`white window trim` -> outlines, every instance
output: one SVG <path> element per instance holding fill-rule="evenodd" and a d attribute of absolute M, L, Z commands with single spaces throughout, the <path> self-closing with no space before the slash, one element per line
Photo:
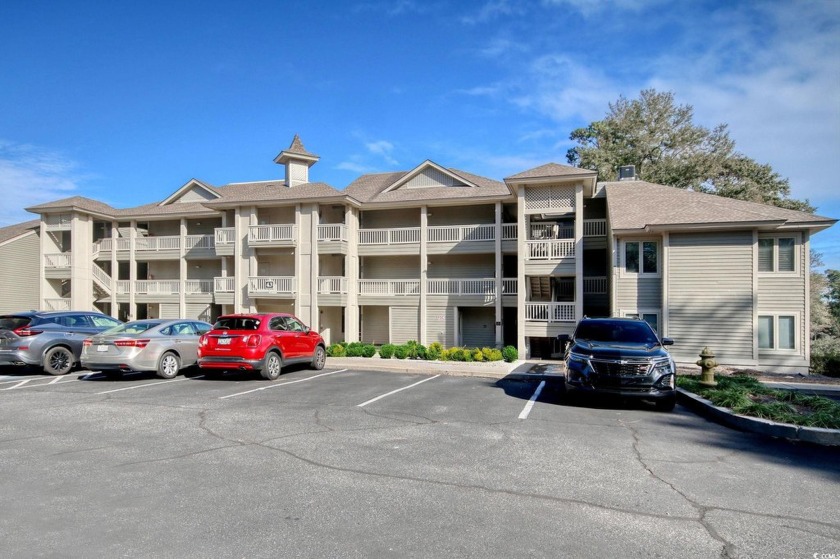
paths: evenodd
<path fill-rule="evenodd" d="M 756 345 L 760 354 L 787 354 L 789 355 L 801 353 L 801 316 L 799 312 L 792 311 L 790 312 L 769 312 L 759 311 L 756 320 Z M 794 321 L 794 348 L 779 349 L 779 317 L 793 317 Z M 764 348 L 758 347 L 759 326 L 758 317 L 772 317 L 773 321 L 773 348 Z"/>
<path fill-rule="evenodd" d="M 619 276 L 623 278 L 662 278 L 662 240 L 659 238 L 630 238 L 628 239 L 622 239 L 619 244 Z M 656 244 L 657 250 L 657 272 L 651 273 L 641 271 L 643 267 L 643 243 L 652 242 Z M 639 245 L 639 262 L 640 272 L 629 272 L 626 268 L 626 245 L 629 243 L 635 243 Z"/>
<path fill-rule="evenodd" d="M 619 309 L 618 316 L 622 318 L 630 318 L 630 315 L 638 315 L 639 319 L 643 319 L 643 315 L 650 314 L 656 315 L 658 328 L 656 331 L 660 338 L 663 336 L 662 332 L 662 311 L 658 308 L 641 308 L 639 309 Z"/>
<path fill-rule="evenodd" d="M 758 239 L 774 239 L 773 250 L 773 261 L 774 271 L 758 271 L 759 277 L 798 277 L 801 273 L 801 262 L 802 242 L 801 233 L 789 233 L 759 234 Z M 779 259 L 779 239 L 791 237 L 794 241 L 794 271 L 778 271 Z M 756 259 L 758 259 L 759 249 L 757 241 L 756 244 Z"/>

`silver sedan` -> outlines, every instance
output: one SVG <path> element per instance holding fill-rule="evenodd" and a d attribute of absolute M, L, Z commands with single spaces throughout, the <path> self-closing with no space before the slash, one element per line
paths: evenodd
<path fill-rule="evenodd" d="M 176 377 L 180 369 L 197 364 L 197 349 L 199 336 L 211 330 L 213 325 L 201 321 L 181 319 L 175 320 L 147 319 L 125 323 L 90 337 L 84 340 L 81 356 L 81 365 L 86 368 L 115 375 L 130 371 L 155 371 L 159 377 L 169 379 Z"/>

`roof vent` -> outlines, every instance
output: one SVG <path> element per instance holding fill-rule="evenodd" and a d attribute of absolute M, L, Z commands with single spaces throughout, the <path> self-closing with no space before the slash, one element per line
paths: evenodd
<path fill-rule="evenodd" d="M 619 168 L 618 181 L 632 180 L 636 180 L 635 165 L 628 165 L 624 166 L 620 166 Z"/>

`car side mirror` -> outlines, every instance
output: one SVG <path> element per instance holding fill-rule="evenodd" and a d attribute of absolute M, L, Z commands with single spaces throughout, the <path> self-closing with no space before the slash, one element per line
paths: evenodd
<path fill-rule="evenodd" d="M 665 337 L 661 339 L 661 342 L 663 346 L 667 346 L 674 345 L 675 341 L 671 338 Z"/>

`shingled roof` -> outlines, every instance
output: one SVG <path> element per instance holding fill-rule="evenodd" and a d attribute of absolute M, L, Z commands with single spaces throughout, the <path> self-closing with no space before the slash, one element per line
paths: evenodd
<path fill-rule="evenodd" d="M 390 187 L 408 175 L 409 171 L 394 172 L 362 175 L 345 188 L 344 193 L 359 202 L 367 204 L 388 204 L 404 202 L 429 202 L 440 201 L 473 200 L 488 198 L 504 198 L 512 196 L 510 190 L 504 183 L 455 169 L 447 168 L 448 172 L 475 186 L 471 187 L 411 188 L 399 188 L 385 192 Z"/>
<path fill-rule="evenodd" d="M 222 195 L 220 199 L 204 202 L 204 206 L 212 208 L 231 206 L 243 203 L 268 202 L 275 201 L 279 203 L 286 201 L 309 200 L 342 197 L 343 193 L 323 182 L 306 183 L 293 187 L 286 187 L 282 180 L 234 183 L 218 188 L 214 191 Z"/>
<path fill-rule="evenodd" d="M 616 231 L 641 231 L 654 227 L 680 227 L 705 226 L 725 228 L 742 227 L 747 223 L 757 226 L 775 227 L 782 226 L 800 226 L 812 229 L 821 229 L 831 226 L 836 220 L 804 212 L 753 202 L 721 197 L 713 194 L 700 193 L 642 181 L 604 182 L 611 228 Z"/>
<path fill-rule="evenodd" d="M 31 231 L 36 230 L 40 227 L 40 220 L 31 220 L 24 222 L 0 228 L 0 245 L 15 238 L 25 234 Z"/>
<path fill-rule="evenodd" d="M 536 167 L 505 178 L 505 181 L 513 181 L 525 179 L 554 178 L 558 176 L 586 176 L 588 177 L 597 176 L 597 171 L 559 164 L 553 162 Z"/>

